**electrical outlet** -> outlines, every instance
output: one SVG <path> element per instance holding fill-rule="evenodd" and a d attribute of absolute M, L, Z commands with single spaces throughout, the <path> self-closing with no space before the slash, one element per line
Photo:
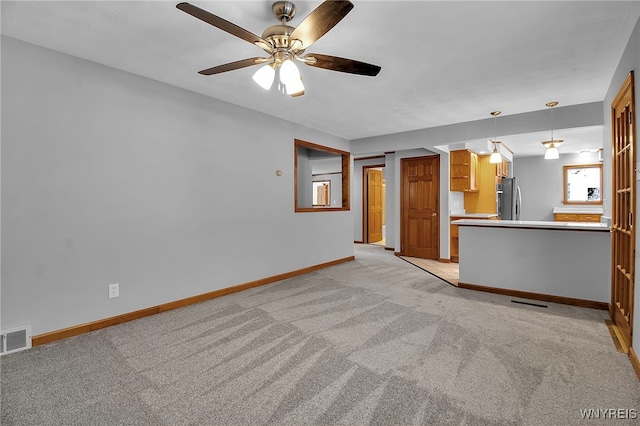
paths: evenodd
<path fill-rule="evenodd" d="M 119 297 L 119 283 L 113 283 L 115 284 L 111 284 L 108 286 L 109 292 L 109 298 L 115 298 Z"/>

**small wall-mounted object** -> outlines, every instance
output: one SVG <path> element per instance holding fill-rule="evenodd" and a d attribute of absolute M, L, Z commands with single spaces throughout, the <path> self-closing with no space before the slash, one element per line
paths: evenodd
<path fill-rule="evenodd" d="M 25 325 L 4 330 L 0 334 L 0 355 L 4 355 L 15 352 L 31 348 L 32 346 L 32 340 L 31 325 Z"/>
<path fill-rule="evenodd" d="M 281 170 L 277 170 L 276 172 L 276 176 L 282 176 L 283 172 Z"/>

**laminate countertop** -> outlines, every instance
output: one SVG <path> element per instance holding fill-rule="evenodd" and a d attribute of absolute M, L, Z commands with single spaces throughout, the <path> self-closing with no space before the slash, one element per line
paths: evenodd
<path fill-rule="evenodd" d="M 471 213 L 465 214 L 467 213 L 463 214 L 451 214 L 450 216 L 451 218 L 480 219 L 488 219 L 497 218 L 498 215 L 495 213 Z"/>
<path fill-rule="evenodd" d="M 566 222 L 544 221 L 527 221 L 505 220 L 495 220 L 489 221 L 485 220 L 461 219 L 450 222 L 455 225 L 500 228 L 541 229 L 562 230 L 571 230 L 594 231 L 609 232 L 609 227 L 607 224 L 594 222 Z"/>

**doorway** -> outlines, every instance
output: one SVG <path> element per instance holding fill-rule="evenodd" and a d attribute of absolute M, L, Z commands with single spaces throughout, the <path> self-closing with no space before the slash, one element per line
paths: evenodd
<path fill-rule="evenodd" d="M 363 227 L 362 234 L 364 243 L 379 245 L 384 247 L 386 244 L 386 181 L 384 175 L 384 164 L 363 166 L 363 210 L 362 221 Z"/>
<path fill-rule="evenodd" d="M 633 71 L 631 72 L 612 103 L 612 223 L 611 227 L 612 241 L 612 256 L 610 316 L 615 326 L 624 349 L 628 350 L 632 343 L 632 329 L 634 310 L 635 250 L 635 202 L 636 195 L 635 178 L 636 156 L 635 152 L 634 93 Z"/>
<path fill-rule="evenodd" d="M 439 239 L 440 235 L 439 228 L 439 208 L 440 190 L 439 176 L 440 172 L 438 155 L 431 156 L 401 159 L 401 228 L 400 255 L 429 259 L 439 259 Z"/>

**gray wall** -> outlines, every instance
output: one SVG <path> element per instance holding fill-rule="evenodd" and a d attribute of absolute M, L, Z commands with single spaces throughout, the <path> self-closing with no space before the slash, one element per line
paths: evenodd
<path fill-rule="evenodd" d="M 351 152 L 355 155 L 422 148 L 431 149 L 437 146 L 495 137 L 494 122 L 491 118 L 486 119 L 393 134 L 360 139 L 351 141 Z M 554 128 L 559 129 L 599 125 L 603 125 L 602 108 L 602 101 L 592 103 L 554 108 Z M 549 128 L 549 111 L 541 110 L 527 113 L 508 115 L 500 118 L 501 135 L 511 135 L 538 132 L 547 132 Z"/>
<path fill-rule="evenodd" d="M 396 175 L 395 170 L 396 170 L 395 153 L 385 154 L 385 166 L 384 175 L 386 183 L 386 198 L 385 213 L 386 217 L 385 246 L 387 248 L 392 249 L 397 252 L 399 251 L 399 246 L 395 245 L 400 241 L 392 231 L 397 219 L 395 208 L 396 190 L 393 178 Z"/>
<path fill-rule="evenodd" d="M 634 30 L 615 72 L 604 100 L 604 108 L 603 112 L 605 125 L 604 126 L 605 141 L 604 158 L 605 167 L 611 164 L 611 150 L 606 148 L 611 146 L 611 105 L 620 88 L 630 71 L 634 70 L 635 90 L 635 114 L 636 150 L 638 146 L 638 138 L 640 134 L 638 123 L 640 118 L 640 20 L 637 20 Z M 640 343 L 638 337 L 640 333 L 640 274 L 636 273 L 635 282 L 634 316 L 633 327 L 635 331 L 635 337 L 632 344 L 636 353 L 640 353 Z M 605 214 L 611 217 L 611 202 L 607 201 L 605 205 Z M 611 174 L 606 174 L 605 188 L 611 188 Z M 638 189 L 639 182 L 636 182 L 636 214 L 639 210 Z M 640 250 L 640 233 L 636 233 L 636 248 Z M 636 154 L 636 169 L 640 169 L 640 156 Z M 640 261 L 636 255 L 636 272 L 640 267 Z M 635 2 L 632 7 L 640 8 L 640 2 Z"/>
<path fill-rule="evenodd" d="M 522 195 L 522 207 L 520 220 L 554 220 L 552 211 L 553 207 L 563 206 L 563 166 L 573 164 L 598 164 L 598 153 L 591 153 L 586 155 L 572 154 L 563 154 L 556 160 L 545 160 L 543 156 L 514 158 L 511 174 L 519 178 Z M 604 186 L 603 195 L 606 200 L 610 197 L 610 188 Z M 610 174 L 610 169 L 603 169 L 604 175 Z"/>
<path fill-rule="evenodd" d="M 311 208 L 313 199 L 312 188 L 312 169 L 311 162 L 309 158 L 309 150 L 306 148 L 298 147 L 297 154 L 298 152 L 297 165 L 297 189 L 298 195 L 297 200 L 298 208 Z"/>
<path fill-rule="evenodd" d="M 3 328 L 31 323 L 35 335 L 144 308 L 353 255 L 351 212 L 294 213 L 293 146 L 297 138 L 348 151 L 349 141 L 154 81 L 2 36 L 2 150 L 1 179 L 2 285 L 1 318 Z M 120 282 L 120 298 L 108 300 L 107 285 Z"/>

